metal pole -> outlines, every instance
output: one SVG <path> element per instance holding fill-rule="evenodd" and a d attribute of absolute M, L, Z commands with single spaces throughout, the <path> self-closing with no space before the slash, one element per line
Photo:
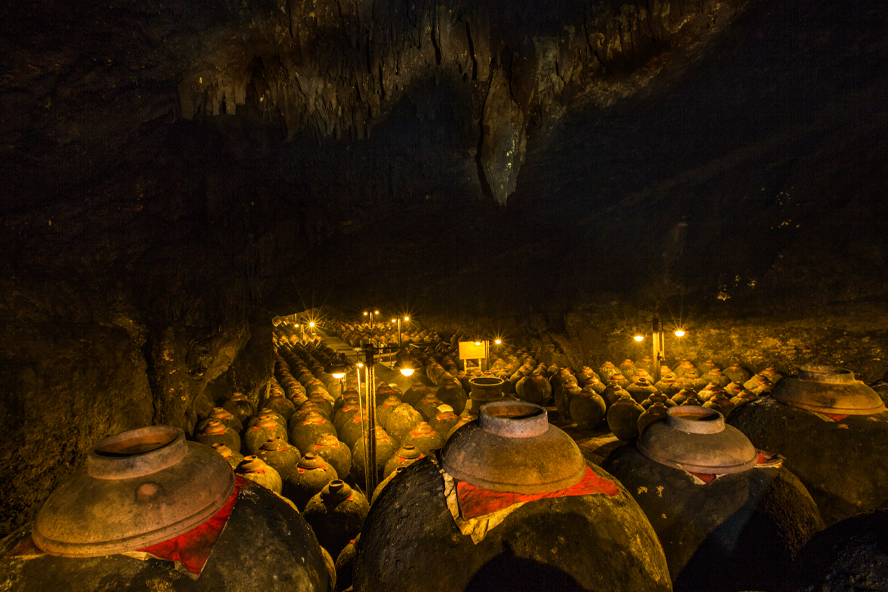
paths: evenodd
<path fill-rule="evenodd" d="M 662 342 L 663 339 L 662 328 L 659 318 L 655 317 L 653 321 L 652 339 L 653 345 L 653 358 L 654 369 L 653 378 L 655 383 L 660 381 L 661 377 L 661 370 Z"/>
<path fill-rule="evenodd" d="M 401 333 L 401 321 L 400 316 L 397 320 L 398 332 L 398 344 L 400 350 L 402 344 Z"/>
<path fill-rule="evenodd" d="M 374 358 L 375 350 L 372 345 L 366 350 L 366 364 L 368 376 L 367 383 L 367 403 L 368 413 L 367 434 L 365 442 L 365 461 L 366 495 L 371 496 L 376 487 L 377 483 L 375 427 L 376 423 L 375 385 Z"/>

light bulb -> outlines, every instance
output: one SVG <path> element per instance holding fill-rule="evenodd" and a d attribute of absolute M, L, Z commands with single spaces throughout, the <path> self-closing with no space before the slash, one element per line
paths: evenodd
<path fill-rule="evenodd" d="M 644 340 L 644 336 L 642 335 L 635 335 L 634 337 L 635 341 L 640 342 Z"/>
<path fill-rule="evenodd" d="M 681 329 L 677 329 L 674 333 L 677 337 L 682 337 L 685 335 L 685 331 Z"/>

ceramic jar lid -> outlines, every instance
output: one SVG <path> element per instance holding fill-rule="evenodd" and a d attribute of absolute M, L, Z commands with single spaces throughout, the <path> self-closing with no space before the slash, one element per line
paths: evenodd
<path fill-rule="evenodd" d="M 52 493 L 37 515 L 32 532 L 34 543 L 47 554 L 66 557 L 93 557 L 137 550 L 175 537 L 196 527 L 218 512 L 234 492 L 234 475 L 227 461 L 207 445 L 186 441 L 182 430 L 168 426 L 154 426 L 128 431 L 103 439 L 88 450 L 85 470 L 76 473 Z"/>
<path fill-rule="evenodd" d="M 581 480 L 586 470 L 584 458 L 575 442 L 561 430 L 549 424 L 546 410 L 538 405 L 517 401 L 498 401 L 481 406 L 478 419 L 467 424 L 453 433 L 441 453 L 444 468 L 452 477 L 475 486 L 494 491 L 530 494 L 546 493 L 567 488 Z"/>
<path fill-rule="evenodd" d="M 771 395 L 775 400 L 790 406 L 817 412 L 847 415 L 870 415 L 885 411 L 884 403 L 875 391 L 861 382 L 856 380 L 853 372 L 841 368 L 818 365 L 801 366 L 797 377 L 781 379 L 774 387 Z"/>
<path fill-rule="evenodd" d="M 714 474 L 740 473 L 754 467 L 757 461 L 757 451 L 747 437 L 734 427 L 725 424 L 723 415 L 715 410 L 692 405 L 667 408 L 667 418 L 649 425 L 637 441 L 638 450 L 648 458 L 666 466 L 691 472 Z"/>

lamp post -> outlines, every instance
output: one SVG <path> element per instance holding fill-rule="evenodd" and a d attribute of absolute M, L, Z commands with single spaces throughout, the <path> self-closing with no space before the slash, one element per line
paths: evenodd
<path fill-rule="evenodd" d="M 401 323 L 402 319 L 399 317 L 396 319 L 392 319 L 391 322 L 393 323 L 397 323 L 398 337 L 398 348 L 402 347 L 401 327 Z M 407 322 L 410 320 L 409 316 L 403 318 L 404 321 Z"/>
<path fill-rule="evenodd" d="M 665 336 L 660 318 L 655 316 L 652 321 L 653 379 L 655 383 L 660 381 L 661 377 L 661 365 L 665 358 Z M 678 337 L 682 337 L 686 334 L 683 329 L 679 328 L 673 332 Z M 638 342 L 644 341 L 644 335 L 636 334 L 633 338 Z"/>
<path fill-rule="evenodd" d="M 370 344 L 364 344 L 362 348 L 365 358 L 364 363 L 366 368 L 367 382 L 367 432 L 365 436 L 365 476 L 366 494 L 371 496 L 378 483 L 376 465 L 376 443 L 375 439 L 376 413 L 375 362 L 376 364 L 376 354 L 393 352 L 396 348 L 392 347 L 377 348 Z M 399 360 L 396 367 L 404 376 L 411 376 L 415 369 L 415 365 L 408 351 L 404 356 L 399 355 Z"/>

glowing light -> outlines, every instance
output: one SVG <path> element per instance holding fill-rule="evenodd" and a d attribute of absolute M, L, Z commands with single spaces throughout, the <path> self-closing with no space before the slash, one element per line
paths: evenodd
<path fill-rule="evenodd" d="M 644 336 L 642 335 L 635 335 L 634 337 L 635 341 L 640 342 L 644 340 Z"/>
<path fill-rule="evenodd" d="M 378 312 L 380 311 L 376 310 L 375 309 L 374 314 L 378 314 L 377 315 L 380 313 Z"/>
<path fill-rule="evenodd" d="M 359 361 L 357 364 L 358 369 L 359 368 L 363 368 L 364 367 L 364 363 Z"/>
<path fill-rule="evenodd" d="M 397 321 L 397 319 L 391 319 L 392 324 L 393 323 L 396 323 Z"/>
<path fill-rule="evenodd" d="M 335 372 L 331 374 L 331 375 L 338 380 L 338 379 L 342 379 L 345 375 L 345 372 Z"/>
<path fill-rule="evenodd" d="M 498 345 L 502 343 L 502 340 L 500 339 L 496 339 L 494 343 Z"/>
<path fill-rule="evenodd" d="M 476 341 L 474 342 L 476 346 L 480 346 L 481 344 L 481 342 L 480 341 Z"/>
<path fill-rule="evenodd" d="M 309 326 L 313 328 L 315 326 L 315 322 L 311 322 L 310 321 Z"/>
<path fill-rule="evenodd" d="M 674 333 L 677 337 L 682 337 L 685 335 L 685 331 L 681 329 L 677 329 Z"/>
<path fill-rule="evenodd" d="M 406 317 L 404 317 L 404 321 L 409 321 L 410 319 L 410 317 L 408 316 Z"/>
<path fill-rule="evenodd" d="M 362 313 L 364 314 L 362 315 L 367 316 L 368 314 L 368 312 L 366 311 Z"/>
<path fill-rule="evenodd" d="M 414 369 L 412 368 L 401 368 L 400 371 L 403 376 L 410 376 L 414 373 Z"/>

